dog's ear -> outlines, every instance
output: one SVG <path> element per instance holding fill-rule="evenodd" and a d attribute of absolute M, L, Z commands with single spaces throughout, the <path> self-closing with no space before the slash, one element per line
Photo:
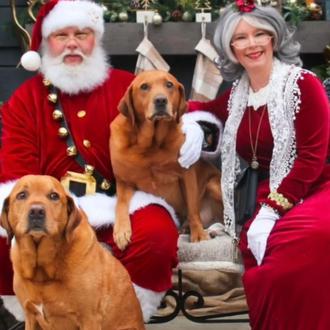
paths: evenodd
<path fill-rule="evenodd" d="M 65 236 L 67 241 L 70 241 L 72 237 L 74 231 L 78 226 L 82 220 L 81 215 L 73 199 L 69 196 L 67 196 L 67 209 L 68 219 L 65 231 Z"/>
<path fill-rule="evenodd" d="M 179 94 L 179 99 L 177 111 L 176 115 L 176 119 L 179 124 L 179 122 L 181 117 L 187 110 L 187 106 L 188 108 L 187 102 L 185 98 L 185 91 L 184 86 L 180 83 L 178 84 Z"/>
<path fill-rule="evenodd" d="M 9 210 L 9 196 L 4 200 L 1 214 L 0 221 L 0 225 L 5 229 L 7 233 L 7 238 L 8 243 L 9 245 L 14 235 L 13 231 L 10 225 L 8 216 Z"/>
<path fill-rule="evenodd" d="M 120 101 L 118 107 L 119 112 L 123 114 L 126 117 L 130 119 L 133 127 L 135 126 L 135 109 L 133 104 L 132 93 L 132 86 L 130 86 L 126 91 L 124 95 Z"/>

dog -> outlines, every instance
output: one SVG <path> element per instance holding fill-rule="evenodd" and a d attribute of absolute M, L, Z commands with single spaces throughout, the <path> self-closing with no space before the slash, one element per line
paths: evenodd
<path fill-rule="evenodd" d="M 222 219 L 222 203 L 220 183 L 220 171 L 213 165 L 203 160 L 198 161 L 188 169 L 183 168 L 178 164 L 179 150 L 185 139 L 181 129 L 181 117 L 186 112 L 187 104 L 183 85 L 172 75 L 164 71 L 143 71 L 134 79 L 119 103 L 119 114 L 110 125 L 111 136 L 109 142 L 112 166 L 116 180 L 117 196 L 116 217 L 114 227 L 114 239 L 118 247 L 123 251 L 129 243 L 132 235 L 128 208 L 129 202 L 135 190 L 139 190 L 162 197 L 174 208 L 181 220 L 188 218 L 190 233 L 190 238 L 192 242 L 208 239 L 201 220 L 201 214 L 207 214 L 208 220 L 203 219 L 204 224 L 211 219 Z"/>
<path fill-rule="evenodd" d="M 141 309 L 128 273 L 121 263 L 104 247 L 98 242 L 95 234 L 84 212 L 76 206 L 73 200 L 66 192 L 58 180 L 50 176 L 36 175 L 27 175 L 18 180 L 9 196 L 5 199 L 1 215 L 1 224 L 7 232 L 9 241 L 14 237 L 15 241 L 12 245 L 10 253 L 14 271 L 14 291 L 24 310 L 27 330 L 45 329 L 62 330 L 94 329 L 139 330 L 145 329 Z"/>

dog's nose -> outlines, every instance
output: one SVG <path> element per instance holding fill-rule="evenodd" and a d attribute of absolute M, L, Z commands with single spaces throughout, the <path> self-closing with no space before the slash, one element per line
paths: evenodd
<path fill-rule="evenodd" d="M 161 109 L 165 107 L 167 105 L 168 101 L 167 97 L 163 96 L 156 96 L 154 100 L 154 103 L 157 109 Z"/>
<path fill-rule="evenodd" d="M 32 205 L 28 213 L 29 227 L 31 229 L 42 229 L 44 225 L 46 213 L 44 207 L 41 205 Z"/>

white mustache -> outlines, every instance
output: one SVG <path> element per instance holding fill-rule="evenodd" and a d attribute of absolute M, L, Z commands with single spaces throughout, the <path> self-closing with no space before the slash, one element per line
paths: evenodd
<path fill-rule="evenodd" d="M 59 58 L 62 62 L 64 60 L 65 56 L 70 55 L 76 55 L 80 56 L 84 59 L 86 58 L 85 54 L 84 54 L 79 50 L 69 51 L 71 50 L 65 50 L 61 55 L 60 53 Z"/>

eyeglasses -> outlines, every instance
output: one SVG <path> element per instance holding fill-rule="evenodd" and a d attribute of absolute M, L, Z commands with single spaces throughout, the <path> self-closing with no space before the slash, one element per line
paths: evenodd
<path fill-rule="evenodd" d="M 243 49 L 247 48 L 252 45 L 251 41 L 253 40 L 254 45 L 260 46 L 264 46 L 268 44 L 268 43 L 273 37 L 273 36 L 263 32 L 259 33 L 254 36 L 250 37 L 251 36 L 240 36 L 232 42 L 231 41 L 231 45 L 237 49 Z"/>
<path fill-rule="evenodd" d="M 56 33 L 52 34 L 53 38 L 54 38 L 58 41 L 65 43 L 72 39 L 78 42 L 86 40 L 93 32 L 91 31 L 78 31 L 80 32 L 70 33 L 65 33 L 67 32 L 60 33 Z"/>

